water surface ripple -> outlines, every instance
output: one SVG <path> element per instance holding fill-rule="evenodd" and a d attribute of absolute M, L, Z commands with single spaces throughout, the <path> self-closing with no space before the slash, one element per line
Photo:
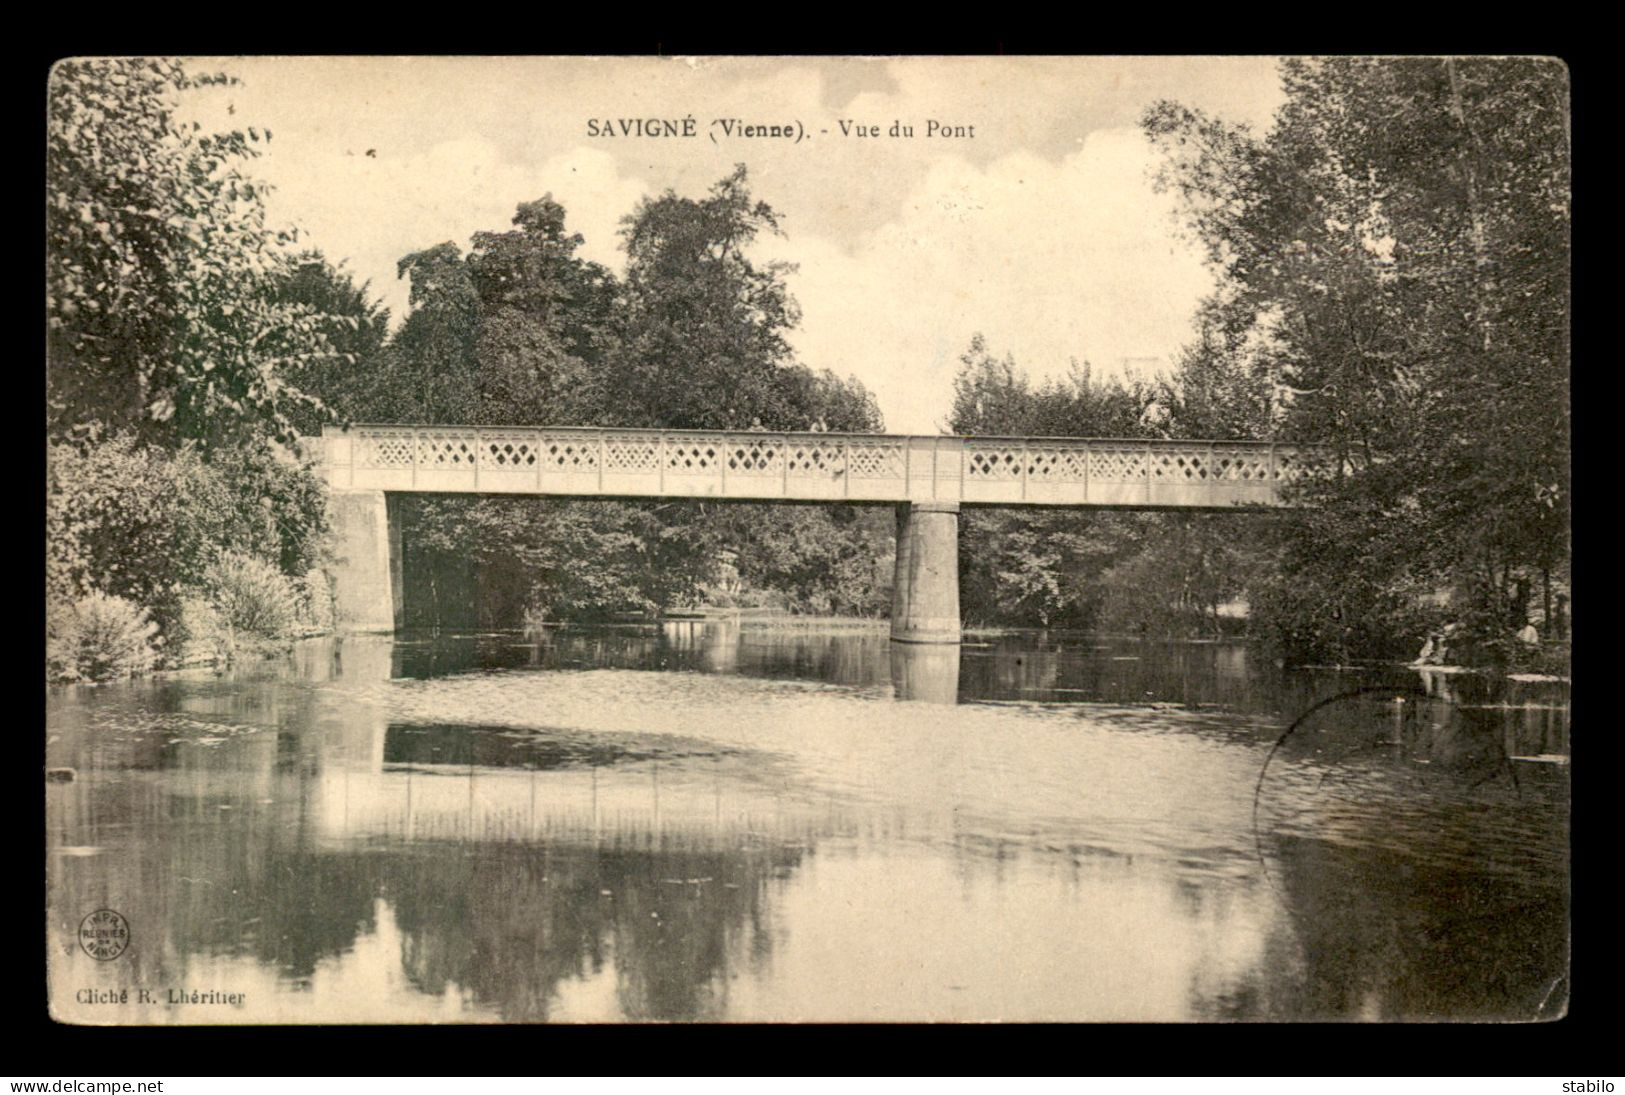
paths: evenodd
<path fill-rule="evenodd" d="M 550 629 L 542 634 L 308 640 L 283 661 L 106 686 L 53 688 L 48 699 L 48 763 L 77 773 L 47 787 L 50 971 L 57 1017 L 90 1023 L 897 1020 L 1532 1020 L 1562 1015 L 1567 995 L 1568 685 L 1508 682 L 1403 670 L 1283 672 L 1243 644 L 1117 642 L 1088 636 L 1013 635 L 950 648 L 891 645 L 882 631 L 761 631 L 697 621 L 651 627 Z M 127 918 L 132 942 L 115 961 L 95 961 L 76 942 L 81 919 L 105 907 Z M 1319 710 L 1282 742 L 1281 732 L 1317 700 L 1365 688 Z M 192 1002 L 192 991 L 240 994 L 235 1004 Z M 130 1004 L 95 1003 L 109 990 L 129 989 Z"/>

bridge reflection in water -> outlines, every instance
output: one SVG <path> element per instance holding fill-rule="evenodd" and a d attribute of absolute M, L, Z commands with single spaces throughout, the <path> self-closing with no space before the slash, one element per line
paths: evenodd
<path fill-rule="evenodd" d="M 1279 679 L 1232 647 L 1119 643 L 1084 657 L 1076 644 L 1013 637 L 984 646 L 910 647 L 875 633 L 775 635 L 701 623 L 393 643 L 362 638 L 301 645 L 291 664 L 250 667 L 228 678 L 175 679 L 78 692 L 52 710 L 50 761 L 80 768 L 81 781 L 51 787 L 48 804 L 54 985 L 210 985 L 248 993 L 233 1021 L 852 1018 L 910 1018 L 1353 1018 L 1534 1014 L 1564 956 L 1560 800 L 1554 764 L 1532 765 L 1514 789 L 1493 744 L 1526 756 L 1566 752 L 1567 707 L 1529 692 L 1446 698 L 1328 710 L 1316 732 L 1282 752 L 1264 798 L 1266 864 L 1259 866 L 1249 818 L 1258 765 L 1288 712 L 1347 685 L 1337 674 Z M 78 914 L 104 906 L 125 914 L 140 941 L 119 963 L 97 963 L 71 945 Z M 211 1008 L 182 1006 L 123 1020 L 220 1022 Z"/>

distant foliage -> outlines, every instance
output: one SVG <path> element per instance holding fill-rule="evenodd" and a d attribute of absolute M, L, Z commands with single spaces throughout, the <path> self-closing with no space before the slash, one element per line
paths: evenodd
<path fill-rule="evenodd" d="M 893 578 L 895 516 L 891 506 L 842 506 L 818 507 L 735 506 L 723 508 L 717 517 L 721 542 L 737 553 L 736 568 L 743 587 L 738 599 L 743 603 L 760 603 L 762 591 L 773 591 L 775 605 L 796 613 L 869 617 L 882 616 L 889 611 Z"/>
<path fill-rule="evenodd" d="M 50 679 L 63 682 L 77 681 L 102 682 L 136 675 L 148 671 L 155 661 L 159 640 L 158 627 L 143 609 L 126 599 L 93 592 L 70 604 L 60 603 L 47 615 L 47 671 Z"/>

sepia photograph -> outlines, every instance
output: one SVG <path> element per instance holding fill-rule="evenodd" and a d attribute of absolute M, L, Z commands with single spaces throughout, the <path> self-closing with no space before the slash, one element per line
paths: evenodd
<path fill-rule="evenodd" d="M 762 1023 L 1551 1023 L 1570 1010 L 1571 770 L 1570 70 L 1544 56 L 399 56 L 65 57 L 46 76 L 45 951 L 49 1018 L 73 1026 Z"/>

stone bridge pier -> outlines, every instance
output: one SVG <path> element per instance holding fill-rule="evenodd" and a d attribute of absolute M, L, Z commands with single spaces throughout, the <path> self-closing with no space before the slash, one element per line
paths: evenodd
<path fill-rule="evenodd" d="M 895 641 L 915 643 L 959 643 L 961 634 L 958 574 L 958 540 L 959 504 L 955 502 L 914 502 L 897 505 L 896 560 L 892 607 L 891 638 Z"/>
<path fill-rule="evenodd" d="M 336 622 L 341 629 L 360 632 L 393 632 L 404 625 L 404 598 L 400 524 L 392 496 L 383 490 L 334 490 L 330 492 L 330 512 L 335 550 L 331 570 L 334 585 Z"/>

